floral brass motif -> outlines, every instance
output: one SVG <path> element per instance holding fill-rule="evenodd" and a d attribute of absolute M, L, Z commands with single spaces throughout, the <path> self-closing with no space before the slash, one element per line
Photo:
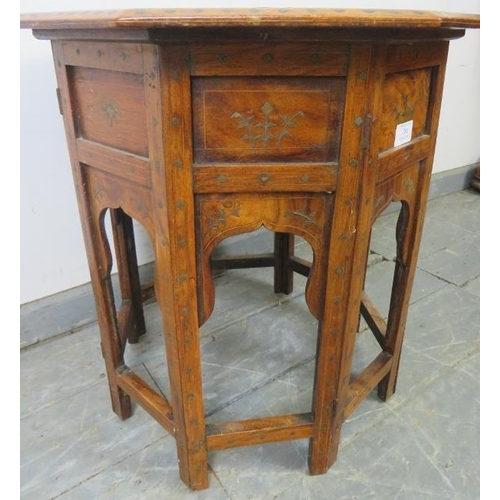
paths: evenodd
<path fill-rule="evenodd" d="M 260 147 L 264 149 L 271 147 L 271 143 L 274 142 L 274 148 L 281 148 L 284 137 L 293 138 L 289 130 L 296 126 L 295 118 L 305 118 L 305 113 L 301 111 L 297 111 L 292 116 L 284 115 L 278 115 L 282 123 L 276 134 L 271 131 L 279 125 L 272 121 L 271 116 L 275 109 L 268 100 L 260 108 L 264 116 L 264 120 L 253 124 L 255 115 L 245 116 L 236 111 L 230 117 L 238 120 L 237 129 L 245 129 L 246 133 L 241 138 L 250 143 L 252 149 Z"/>
<path fill-rule="evenodd" d="M 237 205 L 231 209 L 229 213 L 226 212 L 226 208 L 218 208 L 215 214 L 211 216 L 207 216 L 207 220 L 209 224 L 211 231 L 217 231 L 221 228 L 225 227 L 227 223 L 227 217 L 233 216 L 234 217 L 239 217 L 239 210 Z"/>
<path fill-rule="evenodd" d="M 415 106 L 410 104 L 410 99 L 408 94 L 403 95 L 403 109 L 399 109 L 396 104 L 393 105 L 392 110 L 394 115 L 397 120 L 411 118 L 413 115 Z"/>
<path fill-rule="evenodd" d="M 291 216 L 300 217 L 304 219 L 305 219 L 304 226 L 307 227 L 311 225 L 312 224 L 314 224 L 319 227 L 319 224 L 316 222 L 315 217 L 315 212 L 313 212 L 307 213 L 307 212 L 306 208 L 294 211 L 288 210 L 284 213 L 284 217 L 287 218 Z"/>
<path fill-rule="evenodd" d="M 103 112 L 104 111 L 108 118 L 110 123 L 110 127 L 113 127 L 116 122 L 118 116 L 121 115 L 121 111 L 119 107 L 112 100 L 108 99 L 103 103 L 102 108 Z"/>

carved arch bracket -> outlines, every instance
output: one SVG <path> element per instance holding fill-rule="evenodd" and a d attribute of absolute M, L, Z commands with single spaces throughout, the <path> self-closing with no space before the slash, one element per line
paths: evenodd
<path fill-rule="evenodd" d="M 397 258 L 402 265 L 406 265 L 409 253 L 409 240 L 408 235 L 412 233 L 412 228 L 416 206 L 415 208 L 418 193 L 420 188 L 420 180 L 421 172 L 420 163 L 416 163 L 394 176 L 377 185 L 376 189 L 375 204 L 373 215 L 374 222 L 392 202 L 401 202 L 401 210 L 398 219 L 396 228 Z"/>
<path fill-rule="evenodd" d="M 89 200 L 92 211 L 97 215 L 103 216 L 103 212 L 108 208 L 120 208 L 131 217 L 138 221 L 146 230 L 154 246 L 155 235 L 151 195 L 150 190 L 144 187 L 107 174 L 91 167 L 84 166 L 84 175 L 87 187 Z"/>
<path fill-rule="evenodd" d="M 327 255 L 329 233 L 333 208 L 334 195 L 325 193 L 306 194 L 293 196 L 271 193 L 256 195 L 200 195 L 197 199 L 197 225 L 199 284 L 199 310 L 200 326 L 208 319 L 214 307 L 215 295 L 210 266 L 210 256 L 217 245 L 223 240 L 231 236 L 254 231 L 263 226 L 272 231 L 295 234 L 304 238 L 313 247 L 314 259 L 306 289 L 306 302 L 313 316 L 319 319 L 321 312 L 321 291 L 323 287 L 325 262 Z"/>

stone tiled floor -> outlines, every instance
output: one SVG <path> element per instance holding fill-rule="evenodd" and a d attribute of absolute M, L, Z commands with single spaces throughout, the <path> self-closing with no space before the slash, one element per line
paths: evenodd
<path fill-rule="evenodd" d="M 407 327 L 397 392 L 388 403 L 382 403 L 372 393 L 344 424 L 338 461 L 326 475 L 311 477 L 307 471 L 307 439 L 210 453 L 210 490 L 191 493 L 178 478 L 174 440 L 137 405 L 133 417 L 122 423 L 111 411 L 96 325 L 82 321 L 92 315 L 82 298 L 82 319 L 78 320 L 79 297 L 71 297 L 72 317 L 83 323 L 77 332 L 29 346 L 21 351 L 21 498 L 28 499 L 262 499 L 479 499 L 479 197 L 475 192 L 463 191 L 430 201 Z M 289 297 L 274 295 L 269 269 L 231 271 L 216 279 L 216 309 L 202 331 L 203 368 L 206 416 L 213 421 L 309 411 L 312 392 L 316 323 L 304 303 L 304 279 L 297 276 L 295 292 Z M 381 311 L 387 311 L 394 252 L 395 213 L 381 216 L 374 230 L 366 289 Z M 158 312 L 154 302 L 146 306 L 148 332 L 139 344 L 127 347 L 126 362 L 166 396 L 169 392 Z M 375 355 L 378 346 L 362 322 L 356 348 L 354 372 L 361 370 Z M 68 314 L 58 307 L 43 311 L 43 324 L 59 331 Z M 29 310 L 24 319 L 36 330 L 36 314 Z M 308 256 L 308 247 L 304 242 L 296 247 L 300 255 Z"/>

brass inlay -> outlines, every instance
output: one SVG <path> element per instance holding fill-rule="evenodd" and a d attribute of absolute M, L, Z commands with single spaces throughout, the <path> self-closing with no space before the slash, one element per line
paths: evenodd
<path fill-rule="evenodd" d="M 121 115 L 121 111 L 117 104 L 110 99 L 106 99 L 102 105 L 102 109 L 108 117 L 110 124 L 112 128 L 116 122 L 119 115 Z"/>
<path fill-rule="evenodd" d="M 269 64 L 274 61 L 274 56 L 273 54 L 268 52 L 269 53 L 265 53 L 262 57 L 262 60 L 267 63 Z"/>
<path fill-rule="evenodd" d="M 403 105 L 402 109 L 395 104 L 393 104 L 392 110 L 397 121 L 399 121 L 401 118 L 406 119 L 410 119 L 413 115 L 415 107 L 414 103 L 410 103 L 410 98 L 408 94 L 404 94 L 403 99 L 402 105 Z"/>
<path fill-rule="evenodd" d="M 219 208 L 214 215 L 207 216 L 207 220 L 209 224 L 209 228 L 213 231 L 217 231 L 221 228 L 225 227 L 227 223 L 227 217 L 231 216 L 235 217 L 239 217 L 239 211 L 238 206 L 234 206 L 229 213 L 226 212 L 226 208 Z"/>
<path fill-rule="evenodd" d="M 304 225 L 307 227 L 311 225 L 312 224 L 314 224 L 319 227 L 319 224 L 316 222 L 315 217 L 315 212 L 310 212 L 309 214 L 305 208 L 302 209 L 294 211 L 288 210 L 284 213 L 284 217 L 287 218 L 291 216 L 299 217 L 305 219 Z"/>
<path fill-rule="evenodd" d="M 284 115 L 278 115 L 282 123 L 277 134 L 271 131 L 280 125 L 272 121 L 271 116 L 275 109 L 268 100 L 260 108 L 264 116 L 264 120 L 260 121 L 253 125 L 254 115 L 246 116 L 236 111 L 232 113 L 231 118 L 238 120 L 237 129 L 245 129 L 246 133 L 241 138 L 250 143 L 252 149 L 259 147 L 266 149 L 270 147 L 270 143 L 274 141 L 274 148 L 279 149 L 285 137 L 292 138 L 289 129 L 296 126 L 295 118 L 305 118 L 305 113 L 302 111 L 296 111 L 292 116 Z"/>

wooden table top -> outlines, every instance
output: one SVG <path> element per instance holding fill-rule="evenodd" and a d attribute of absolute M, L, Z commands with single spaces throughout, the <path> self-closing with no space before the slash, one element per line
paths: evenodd
<path fill-rule="evenodd" d="M 336 9 L 272 8 L 226 9 L 199 9 L 143 9 L 33 13 L 21 14 L 21 28 L 54 30 L 61 29 L 104 29 L 115 28 L 152 29 L 176 27 L 207 27 L 220 28 L 249 27 L 283 27 L 366 28 L 480 28 L 480 15 L 470 14 L 409 10 Z"/>

